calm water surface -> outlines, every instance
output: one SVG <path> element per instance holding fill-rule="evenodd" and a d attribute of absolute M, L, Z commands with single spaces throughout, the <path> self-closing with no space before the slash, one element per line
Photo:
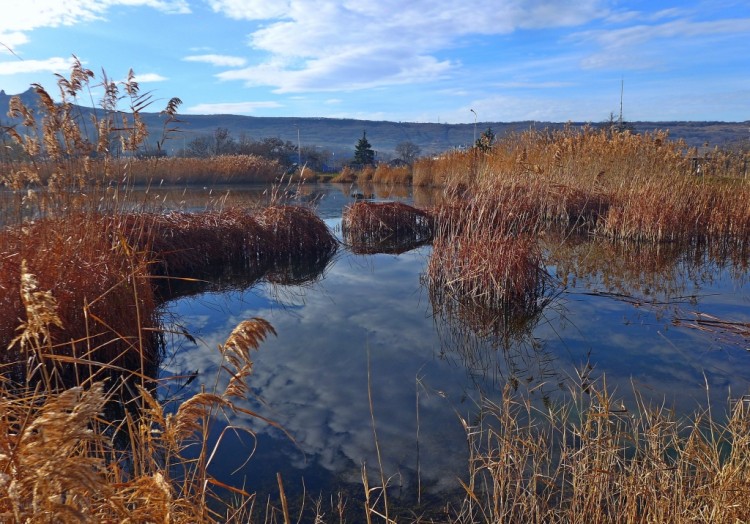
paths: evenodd
<path fill-rule="evenodd" d="M 240 321 L 257 316 L 268 320 L 277 330 L 254 355 L 253 394 L 245 406 L 281 424 L 289 436 L 261 421 L 241 418 L 217 423 L 216 433 L 228 422 L 251 428 L 255 436 L 227 433 L 211 470 L 224 481 L 262 493 L 277 493 L 276 472 L 280 470 L 288 493 L 328 493 L 360 487 L 363 463 L 371 473 L 379 470 L 375 441 L 379 444 L 383 470 L 397 493 L 441 497 L 457 491 L 457 477 L 467 477 L 467 446 L 462 421 L 476 421 L 480 396 L 497 398 L 507 381 L 540 400 L 560 397 L 588 365 L 593 379 L 606 375 L 607 386 L 628 403 L 635 388 L 647 398 L 688 414 L 711 398 L 723 410 L 730 395 L 735 398 L 750 392 L 750 356 L 746 342 L 727 333 L 710 333 L 690 327 L 696 312 L 747 323 L 750 292 L 743 260 L 713 262 L 700 252 L 680 253 L 668 249 L 615 252 L 606 242 L 544 239 L 550 250 L 550 270 L 557 282 L 544 308 L 535 315 L 505 323 L 505 332 L 494 336 L 487 334 L 488 321 L 475 318 L 467 323 L 455 315 L 434 313 L 427 288 L 420 283 L 431 250 L 427 245 L 400 255 L 356 255 L 343 248 L 315 280 L 296 286 L 237 280 L 169 301 L 164 313 L 196 337 L 197 343 L 175 339 L 163 368 L 163 375 L 199 373 L 182 395 L 213 387 L 220 360 L 217 348 Z M 315 202 L 318 212 L 339 238 L 342 208 L 352 201 L 349 188 L 322 185 L 306 188 L 305 199 Z M 226 203 L 263 202 L 264 190 L 226 190 Z M 376 199 L 402 199 L 426 206 L 436 197 L 427 193 L 409 195 L 384 192 L 375 194 Z M 173 199 L 183 208 L 199 209 L 205 192 Z"/>

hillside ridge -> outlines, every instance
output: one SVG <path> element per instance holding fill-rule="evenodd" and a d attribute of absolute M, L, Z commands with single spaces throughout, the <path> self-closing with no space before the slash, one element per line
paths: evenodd
<path fill-rule="evenodd" d="M 383 121 L 325 117 L 278 117 L 234 115 L 230 114 L 210 115 L 179 114 L 179 132 L 166 147 L 168 152 L 177 151 L 196 136 L 212 134 L 217 128 L 226 128 L 235 139 L 243 136 L 256 140 L 272 137 L 295 143 L 299 140 L 301 147 L 320 147 L 343 157 L 353 153 L 354 146 L 364 131 L 375 150 L 391 155 L 399 142 L 408 141 L 418 145 L 424 154 L 438 153 L 452 148 L 471 145 L 475 136 L 490 127 L 498 137 L 510 132 L 518 132 L 530 129 L 560 129 L 567 125 L 582 126 L 588 122 L 492 121 L 472 123 L 460 124 Z M 726 122 L 714 121 L 629 121 L 637 132 L 669 131 L 671 138 L 684 140 L 690 147 L 722 146 L 736 142 L 750 140 L 750 121 Z M 144 121 L 153 134 L 153 141 L 163 124 L 163 118 L 158 111 L 142 113 Z M 0 125 L 13 125 L 6 114 L 11 95 L 0 89 Z M 36 107 L 37 94 L 30 88 L 18 95 L 27 106 Z M 102 110 L 80 105 L 81 114 L 85 117 Z M 599 125 L 603 122 L 589 122 L 593 125 Z"/>

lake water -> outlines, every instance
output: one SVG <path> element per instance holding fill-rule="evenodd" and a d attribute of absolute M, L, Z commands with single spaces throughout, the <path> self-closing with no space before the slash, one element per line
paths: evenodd
<path fill-rule="evenodd" d="M 276 471 L 281 472 L 288 495 L 361 491 L 362 464 L 371 472 L 383 470 L 395 494 L 441 500 L 459 490 L 458 478 L 467 478 L 467 438 L 461 420 L 476 421 L 480 397 L 498 398 L 507 381 L 540 401 L 560 397 L 587 367 L 593 380 L 605 376 L 608 388 L 629 403 L 634 389 L 655 402 L 688 414 L 711 398 L 718 410 L 726 407 L 728 398 L 750 393 L 750 354 L 747 340 L 729 333 L 695 329 L 696 312 L 728 320 L 750 323 L 747 256 L 728 261 L 696 250 L 685 253 L 663 245 L 658 249 L 619 249 L 603 241 L 559 239 L 551 235 L 543 238 L 556 284 L 543 308 L 530 317 L 501 323 L 500 332 L 488 333 L 488 321 L 435 313 L 422 278 L 431 249 L 428 245 L 399 255 L 355 255 L 343 247 L 317 278 L 298 286 L 235 279 L 171 300 L 164 307 L 166 319 L 187 329 L 197 340 L 174 339 L 162 375 L 199 373 L 182 395 L 213 387 L 220 360 L 217 348 L 240 321 L 257 316 L 268 320 L 277 331 L 254 353 L 253 394 L 245 406 L 277 422 L 289 435 L 259 420 L 239 417 L 215 424 L 216 435 L 227 422 L 250 428 L 256 435 L 226 433 L 210 470 L 223 481 L 261 493 L 277 494 Z M 319 185 L 306 187 L 304 196 L 340 239 L 341 209 L 353 201 L 349 187 Z M 376 199 L 396 199 L 427 206 L 440 197 L 429 193 L 382 192 L 372 195 Z M 268 191 L 226 189 L 225 204 L 263 201 Z M 206 191 L 170 193 L 169 200 L 184 208 L 199 209 Z"/>

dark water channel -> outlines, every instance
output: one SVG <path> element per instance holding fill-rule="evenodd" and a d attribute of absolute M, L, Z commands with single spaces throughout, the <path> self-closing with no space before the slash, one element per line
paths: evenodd
<path fill-rule="evenodd" d="M 378 473 L 373 417 L 383 470 L 396 494 L 443 497 L 458 491 L 457 477 L 467 478 L 467 438 L 460 420 L 475 421 L 480 397 L 498 398 L 507 381 L 538 399 L 563 398 L 568 387 L 588 368 L 592 380 L 605 376 L 608 388 L 627 401 L 636 389 L 647 398 L 687 414 L 711 400 L 722 410 L 730 395 L 735 398 L 750 392 L 750 354 L 747 340 L 725 331 L 695 329 L 696 312 L 738 322 L 750 322 L 747 260 L 714 258 L 698 250 L 613 248 L 609 243 L 547 237 L 551 271 L 558 285 L 541 311 L 528 318 L 507 320 L 499 333 L 488 333 L 487 325 L 498 325 L 474 315 L 435 314 L 422 277 L 430 252 L 429 245 L 398 255 L 355 255 L 343 247 L 320 275 L 300 285 L 245 281 L 241 276 L 172 300 L 165 307 L 167 315 L 197 338 L 195 343 L 177 337 L 163 368 L 163 375 L 199 373 L 182 395 L 213 387 L 220 360 L 217 348 L 240 321 L 257 316 L 268 320 L 277 331 L 254 355 L 253 394 L 245 406 L 279 423 L 293 439 L 264 422 L 244 417 L 216 423 L 216 433 L 228 422 L 251 428 L 257 438 L 227 433 L 210 470 L 223 481 L 273 496 L 278 492 L 276 473 L 281 472 L 288 495 L 361 491 L 361 466 Z M 353 200 L 349 188 L 321 185 L 307 188 L 305 198 L 314 202 L 319 214 L 340 239 L 341 209 Z M 406 200 L 425 206 L 436 196 L 428 193 L 394 195 L 384 191 L 374 198 Z M 265 199 L 263 191 L 232 190 L 226 200 L 234 204 Z M 181 207 L 200 208 L 205 191 L 193 195 L 182 193 Z"/>

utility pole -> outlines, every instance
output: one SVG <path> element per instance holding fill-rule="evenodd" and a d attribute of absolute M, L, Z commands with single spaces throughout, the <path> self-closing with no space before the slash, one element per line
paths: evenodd
<path fill-rule="evenodd" d="M 301 169 L 301 156 L 300 135 L 300 129 L 298 124 L 294 124 L 294 125 L 297 129 L 298 147 L 298 161 L 297 166 L 298 164 L 298 169 Z"/>
<path fill-rule="evenodd" d="M 619 130 L 622 131 L 623 127 L 623 104 L 624 82 L 624 78 L 621 78 L 621 91 L 620 102 L 619 123 Z"/>
<path fill-rule="evenodd" d="M 472 109 L 469 110 L 474 114 L 474 131 L 472 147 L 476 144 L 476 139 L 477 119 L 477 113 Z"/>

